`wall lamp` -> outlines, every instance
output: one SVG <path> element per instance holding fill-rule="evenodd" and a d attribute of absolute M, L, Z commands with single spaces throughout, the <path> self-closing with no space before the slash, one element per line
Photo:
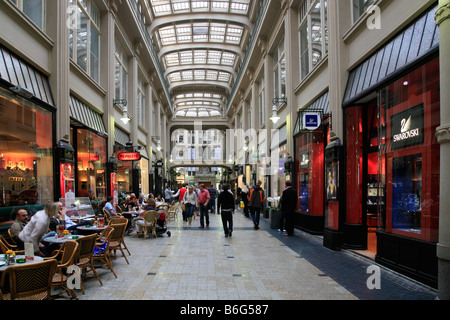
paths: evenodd
<path fill-rule="evenodd" d="M 283 97 L 284 98 L 274 98 L 273 101 L 272 115 L 270 119 L 275 125 L 280 119 L 280 118 L 277 113 L 278 107 L 279 105 L 283 104 L 287 104 L 287 99 Z"/>
<path fill-rule="evenodd" d="M 121 106 L 123 112 L 122 115 L 123 116 L 119 119 L 125 124 L 126 124 L 131 120 L 128 115 L 127 100 L 123 99 L 114 99 L 113 102 L 114 106 L 115 105 Z"/>
<path fill-rule="evenodd" d="M 161 143 L 161 141 L 160 136 L 151 136 L 152 139 L 156 139 L 158 141 L 157 146 L 156 148 L 158 152 L 162 150 Z"/>

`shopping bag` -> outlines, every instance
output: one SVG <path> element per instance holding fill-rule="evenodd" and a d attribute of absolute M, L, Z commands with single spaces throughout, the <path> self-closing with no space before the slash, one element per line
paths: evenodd
<path fill-rule="evenodd" d="M 240 201 L 240 207 L 242 210 L 245 206 L 243 201 Z"/>

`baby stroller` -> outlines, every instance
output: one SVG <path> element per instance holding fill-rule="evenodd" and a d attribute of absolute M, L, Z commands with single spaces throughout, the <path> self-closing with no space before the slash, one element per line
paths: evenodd
<path fill-rule="evenodd" d="M 166 233 L 169 238 L 171 236 L 171 232 L 167 230 L 166 211 L 167 210 L 158 210 L 157 213 L 159 213 L 159 217 L 157 221 L 156 228 L 156 232 L 157 236 L 159 236 L 165 233 Z"/>

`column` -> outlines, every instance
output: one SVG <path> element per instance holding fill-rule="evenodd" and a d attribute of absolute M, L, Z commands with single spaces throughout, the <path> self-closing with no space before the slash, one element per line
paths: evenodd
<path fill-rule="evenodd" d="M 55 46 L 52 55 L 52 77 L 50 77 L 50 81 L 55 100 L 55 104 L 58 108 L 57 117 L 57 126 L 56 135 L 57 141 L 61 140 L 70 144 L 70 119 L 69 96 L 69 76 L 70 72 L 69 45 L 69 29 L 66 24 L 68 4 L 68 1 L 58 1 L 55 8 L 52 8 L 48 18 L 49 25 L 52 26 L 48 32 L 55 40 Z"/>
<path fill-rule="evenodd" d="M 450 300 L 450 232 L 449 228 L 450 224 L 450 197 L 448 197 L 448 190 L 450 190 L 450 164 L 448 160 L 450 157 L 450 97 L 448 93 L 450 90 L 450 67 L 449 63 L 450 59 L 450 0 L 440 0 L 438 8 L 436 12 L 436 22 L 439 27 L 440 39 L 440 82 L 441 102 L 440 106 L 441 114 L 441 126 L 437 128 L 436 136 L 440 145 L 440 205 L 439 228 L 439 241 L 437 246 L 438 268 L 438 298 L 441 300 Z"/>

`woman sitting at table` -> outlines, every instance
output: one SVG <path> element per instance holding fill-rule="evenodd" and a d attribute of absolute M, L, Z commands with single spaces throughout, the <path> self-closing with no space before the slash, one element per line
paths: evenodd
<path fill-rule="evenodd" d="M 34 248 L 35 255 L 42 256 L 47 256 L 48 254 L 45 250 L 44 244 L 39 243 L 43 236 L 47 234 L 50 222 L 50 217 L 55 217 L 58 213 L 59 209 L 59 205 L 56 203 L 46 203 L 44 210 L 39 211 L 34 215 L 32 217 L 30 221 L 24 228 L 20 233 L 18 237 L 18 246 L 21 251 L 24 247 L 24 243 L 32 243 Z"/>
<path fill-rule="evenodd" d="M 147 211 L 152 210 L 156 211 L 156 204 L 155 199 L 150 198 L 149 200 L 148 198 L 147 205 L 144 210 Z"/>

